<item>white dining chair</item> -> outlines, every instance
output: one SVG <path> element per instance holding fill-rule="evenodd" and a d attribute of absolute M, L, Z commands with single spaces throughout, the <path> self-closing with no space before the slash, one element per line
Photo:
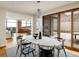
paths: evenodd
<path fill-rule="evenodd" d="M 61 38 L 56 38 L 59 44 L 60 42 L 60 44 L 54 47 L 56 48 L 58 52 L 57 53 L 58 58 L 59 56 L 60 50 L 63 50 L 66 57 L 67 57 L 67 56 L 64 46 L 64 42 L 65 40 Z"/>

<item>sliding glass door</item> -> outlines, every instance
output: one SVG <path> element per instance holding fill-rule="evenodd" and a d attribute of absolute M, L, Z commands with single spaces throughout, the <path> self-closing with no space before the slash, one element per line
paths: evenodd
<path fill-rule="evenodd" d="M 73 44 L 74 48 L 78 48 L 79 50 L 79 10 L 75 10 L 73 13 Z"/>
<path fill-rule="evenodd" d="M 65 13 L 61 13 L 60 16 L 60 37 L 64 39 L 65 39 L 65 45 L 71 47 L 71 12 L 63 12 Z"/>
<path fill-rule="evenodd" d="M 56 14 L 57 15 L 52 15 L 51 18 L 51 35 L 55 37 L 57 37 L 57 27 L 58 15 Z"/>
<path fill-rule="evenodd" d="M 65 46 L 72 49 L 73 48 L 73 49 L 76 49 L 79 50 L 79 8 L 76 9 L 68 10 L 68 11 L 63 11 L 63 12 L 55 13 L 48 16 L 51 16 L 51 17 L 49 17 L 49 19 L 45 18 L 50 21 L 50 24 L 48 24 L 49 25 L 48 27 L 50 27 L 50 29 L 49 29 L 48 33 L 45 32 L 44 33 L 46 33 L 46 34 L 50 33 L 51 34 L 51 36 L 58 37 L 65 39 Z M 46 25 L 47 25 L 47 23 L 49 23 L 49 22 L 47 21 Z M 45 22 L 46 20 L 42 22 Z M 47 16 L 46 16 L 47 17 Z M 45 25 L 45 24 L 44 25 Z"/>

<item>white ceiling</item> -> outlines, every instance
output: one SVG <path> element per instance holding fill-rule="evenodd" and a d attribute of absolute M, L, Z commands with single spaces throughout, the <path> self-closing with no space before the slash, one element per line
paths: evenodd
<path fill-rule="evenodd" d="M 5 2 L 0 1 L 0 7 L 13 11 L 27 14 L 31 14 L 32 15 L 36 13 L 37 7 L 37 2 L 35 1 L 3 1 Z M 39 7 L 41 10 L 41 12 L 45 12 L 52 9 L 63 6 L 64 5 L 65 5 L 75 2 L 73 1 L 74 2 L 70 1 L 41 1 L 39 5 Z"/>

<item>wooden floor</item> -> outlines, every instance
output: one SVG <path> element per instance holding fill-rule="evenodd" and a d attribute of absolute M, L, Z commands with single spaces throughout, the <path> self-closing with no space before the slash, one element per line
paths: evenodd
<path fill-rule="evenodd" d="M 74 55 L 75 55 L 79 56 L 79 52 L 77 51 L 72 50 L 67 48 L 65 48 L 66 51 Z"/>
<path fill-rule="evenodd" d="M 10 47 L 11 43 L 12 43 L 12 39 L 7 39 L 6 42 L 6 46 L 0 47 L 0 57 L 7 57 L 7 54 L 5 49 L 8 47 Z"/>
<path fill-rule="evenodd" d="M 5 52 L 5 47 L 0 47 L 0 57 L 7 57 L 6 50 Z"/>
<path fill-rule="evenodd" d="M 6 53 L 5 48 L 11 47 L 13 40 L 12 39 L 8 39 L 7 41 L 6 39 L 6 44 L 7 42 L 6 47 L 0 47 L 0 57 L 7 57 Z M 79 56 L 79 52 L 67 49 L 66 47 L 65 49 L 66 51 L 75 55 Z"/>

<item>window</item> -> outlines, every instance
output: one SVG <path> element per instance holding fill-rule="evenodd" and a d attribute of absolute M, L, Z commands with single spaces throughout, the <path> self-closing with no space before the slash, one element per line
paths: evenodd
<path fill-rule="evenodd" d="M 58 28 L 58 14 L 54 14 L 56 15 L 52 15 L 51 18 L 51 35 L 55 36 L 53 37 L 58 37 L 57 26 Z"/>
<path fill-rule="evenodd" d="M 29 19 L 27 22 L 26 20 L 26 25 L 29 26 L 31 26 L 31 21 Z"/>
<path fill-rule="evenodd" d="M 7 21 L 7 27 L 16 27 L 17 25 L 17 20 L 9 19 Z"/>
<path fill-rule="evenodd" d="M 69 11 L 70 12 L 65 12 L 60 14 L 60 37 L 66 40 L 65 43 L 66 46 L 71 47 L 71 24 L 72 26 L 71 21 L 71 12 Z"/>
<path fill-rule="evenodd" d="M 22 22 L 22 27 L 26 27 L 26 21 L 24 19 Z"/>
<path fill-rule="evenodd" d="M 31 25 L 31 21 L 29 20 L 22 20 L 22 27 L 32 26 Z"/>

